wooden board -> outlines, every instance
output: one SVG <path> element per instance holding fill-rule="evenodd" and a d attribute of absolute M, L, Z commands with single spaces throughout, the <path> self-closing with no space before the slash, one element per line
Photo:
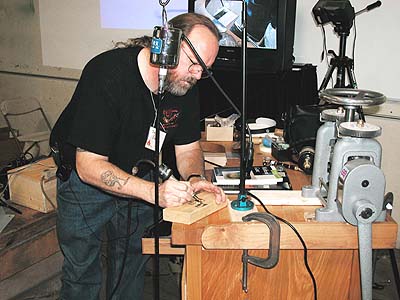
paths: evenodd
<path fill-rule="evenodd" d="M 225 207 L 228 203 L 216 204 L 214 194 L 206 192 L 198 193 L 198 197 L 203 200 L 203 205 L 196 202 L 192 203 L 185 203 L 183 206 L 166 208 L 163 211 L 163 220 L 167 221 L 185 224 L 189 225 Z"/>
<path fill-rule="evenodd" d="M 56 179 L 55 175 L 56 169 L 55 164 L 52 158 L 48 158 L 29 165 L 10 170 L 8 172 L 8 178 L 10 194 L 11 202 L 45 213 L 52 211 L 57 207 L 56 196 Z"/>
<path fill-rule="evenodd" d="M 302 197 L 300 190 L 250 190 L 250 192 L 256 196 L 262 201 L 264 205 L 289 205 L 291 206 L 296 205 L 306 206 L 304 205 L 318 206 L 322 206 L 321 202 L 319 198 L 315 197 L 308 198 Z M 252 201 L 257 205 L 259 205 L 258 201 Z"/>

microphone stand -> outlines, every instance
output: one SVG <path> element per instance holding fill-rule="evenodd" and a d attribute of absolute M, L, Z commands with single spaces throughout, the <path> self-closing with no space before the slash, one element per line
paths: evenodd
<path fill-rule="evenodd" d="M 159 220 L 159 175 L 160 177 L 159 164 L 160 166 L 159 158 L 160 150 L 159 152 L 160 138 L 160 114 L 159 112 L 160 106 L 164 93 L 163 89 L 160 84 L 157 97 L 158 101 L 156 104 L 156 113 L 155 136 L 155 147 L 154 156 L 153 160 L 155 165 L 154 168 L 154 178 L 155 198 L 153 214 L 153 223 L 158 224 Z M 153 269 L 154 299 L 160 299 L 160 267 L 159 263 L 160 259 L 159 255 L 159 231 L 156 225 L 154 232 L 154 254 Z"/>
<path fill-rule="evenodd" d="M 236 111 L 242 118 L 241 143 L 240 177 L 239 194 L 237 200 L 232 201 L 231 205 L 232 209 L 244 211 L 250 210 L 254 207 L 254 203 L 247 198 L 247 192 L 245 188 L 245 179 L 252 166 L 253 154 L 253 144 L 251 138 L 251 133 L 249 129 L 249 136 L 250 140 L 248 149 L 246 149 L 246 134 L 247 126 L 245 117 L 246 113 L 247 85 L 247 8 L 247 4 L 246 0 L 243 0 L 242 5 L 242 24 L 243 28 L 242 35 L 242 66 L 243 70 L 242 75 L 242 95 L 243 99 L 242 106 L 242 113 L 239 109 L 224 91 L 215 79 L 211 72 L 209 72 L 207 67 L 187 37 L 182 33 L 182 37 L 191 49 L 197 60 L 203 69 L 207 71 L 214 83 L 223 95 Z"/>
<path fill-rule="evenodd" d="M 252 157 L 253 149 L 250 148 L 254 146 L 253 145 L 251 139 L 251 135 L 249 135 L 250 140 L 249 145 L 248 152 L 246 145 L 246 131 L 247 127 L 246 118 L 246 111 L 247 89 L 247 0 L 242 0 L 242 45 L 241 49 L 242 59 L 242 111 L 241 146 L 240 174 L 239 194 L 237 199 L 231 202 L 231 207 L 236 210 L 243 211 L 247 211 L 253 209 L 254 203 L 248 199 L 246 190 L 245 185 L 245 180 L 247 176 L 248 171 L 251 170 L 251 166 L 249 166 L 248 161 L 252 161 Z"/>

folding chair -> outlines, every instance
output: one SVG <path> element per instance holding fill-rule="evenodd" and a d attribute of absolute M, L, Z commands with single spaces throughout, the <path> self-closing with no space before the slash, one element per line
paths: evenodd
<path fill-rule="evenodd" d="M 47 145 L 50 136 L 51 128 L 50 124 L 39 102 L 34 97 L 20 98 L 1 101 L 0 110 L 4 117 L 10 132 L 10 133 L 15 140 L 22 155 L 30 154 L 34 158 L 40 153 L 40 143 L 47 141 Z M 32 149 L 37 148 L 36 154 Z M 47 148 L 42 151 L 43 153 Z"/>

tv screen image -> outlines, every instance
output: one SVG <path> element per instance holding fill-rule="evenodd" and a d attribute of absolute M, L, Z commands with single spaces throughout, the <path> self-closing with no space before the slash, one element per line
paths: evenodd
<path fill-rule="evenodd" d="M 242 29 L 242 1 L 199 0 L 196 0 L 194 10 L 199 13 L 206 15 L 212 20 L 218 28 L 222 36 L 220 42 L 220 46 L 228 46 L 241 47 Z M 260 48 L 277 49 L 276 38 L 277 17 L 278 9 L 276 0 L 257 0 L 259 1 L 252 0 L 248 2 L 248 17 L 247 19 L 248 47 Z"/>
<path fill-rule="evenodd" d="M 248 58 L 247 63 L 249 71 L 259 71 L 271 73 L 282 71 L 290 70 L 294 61 L 293 56 L 294 33 L 296 6 L 296 0 L 248 0 L 247 5 L 247 38 Z M 210 18 L 218 28 L 222 37 L 219 43 L 220 49 L 214 66 L 231 69 L 241 69 L 242 21 L 242 14 L 243 0 L 189 0 L 189 10 L 202 14 Z"/>

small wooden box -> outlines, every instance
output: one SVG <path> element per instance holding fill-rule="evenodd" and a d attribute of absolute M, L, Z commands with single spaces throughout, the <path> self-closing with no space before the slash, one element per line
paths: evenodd
<path fill-rule="evenodd" d="M 233 141 L 233 127 L 215 127 L 207 126 L 206 129 L 206 140 L 209 141 Z"/>
<path fill-rule="evenodd" d="M 56 196 L 56 167 L 52 158 L 46 158 L 48 159 L 41 160 L 34 163 L 13 169 L 8 171 L 8 179 L 10 195 L 10 200 L 14 203 L 39 211 L 45 213 L 52 211 L 57 207 Z"/>

